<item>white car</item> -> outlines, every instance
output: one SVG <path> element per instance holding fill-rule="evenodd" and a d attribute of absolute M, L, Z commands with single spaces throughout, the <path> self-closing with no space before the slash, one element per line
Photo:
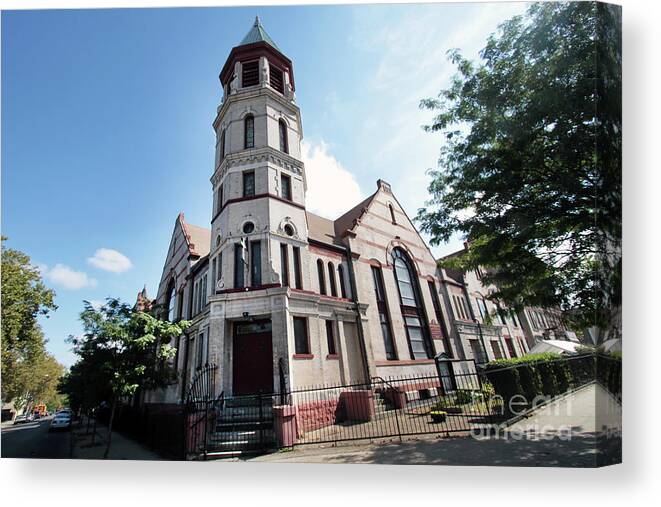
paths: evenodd
<path fill-rule="evenodd" d="M 53 431 L 59 429 L 70 429 L 71 425 L 71 418 L 69 413 L 58 413 L 52 419 L 49 427 L 49 431 Z"/>
<path fill-rule="evenodd" d="M 13 422 L 13 424 L 21 424 L 29 422 L 27 414 L 17 415 Z"/>

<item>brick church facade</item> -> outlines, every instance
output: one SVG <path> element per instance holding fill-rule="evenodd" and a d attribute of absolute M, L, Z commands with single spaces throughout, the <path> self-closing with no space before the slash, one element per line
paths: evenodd
<path fill-rule="evenodd" d="M 224 95 L 213 124 L 217 142 L 214 167 L 211 176 L 213 214 L 209 228 L 187 223 L 183 214 L 177 216 L 155 303 L 163 318 L 191 320 L 189 331 L 174 342 L 179 380 L 166 389 L 145 393 L 144 402 L 180 403 L 198 367 L 211 363 L 219 366 L 214 391 L 234 395 L 275 392 L 319 384 L 364 382 L 370 378 L 435 373 L 434 357 L 441 353 L 460 358 L 474 358 L 469 339 L 456 330 L 462 318 L 452 300 L 452 290 L 466 294 L 461 281 L 437 268 L 436 260 L 398 201 L 391 186 L 380 179 L 373 194 L 333 221 L 306 210 L 306 168 L 301 158 L 302 120 L 296 101 L 293 62 L 273 42 L 257 19 L 243 41 L 232 49 L 219 75 Z M 512 346 L 502 341 L 502 357 L 525 353 L 529 346 L 522 332 L 511 336 Z"/>

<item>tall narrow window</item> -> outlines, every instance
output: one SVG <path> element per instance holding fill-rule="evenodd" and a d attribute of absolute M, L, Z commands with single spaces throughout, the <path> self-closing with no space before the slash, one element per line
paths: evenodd
<path fill-rule="evenodd" d="M 221 162 L 225 157 L 226 137 L 226 129 L 223 129 L 221 133 L 220 150 L 220 158 Z"/>
<path fill-rule="evenodd" d="M 511 338 L 505 338 L 505 342 L 507 347 L 510 358 L 516 358 L 517 356 L 514 344 Z"/>
<path fill-rule="evenodd" d="M 172 280 L 169 285 L 166 297 L 167 305 L 167 317 L 168 321 L 173 322 L 175 318 L 176 297 L 175 286 L 174 280 Z"/>
<path fill-rule="evenodd" d="M 310 354 L 310 350 L 308 337 L 307 324 L 307 319 L 303 317 L 294 317 L 293 320 L 294 330 L 295 352 L 297 354 Z"/>
<path fill-rule="evenodd" d="M 407 254 L 401 248 L 395 248 L 392 253 L 395 277 L 399 290 L 401 307 L 408 339 L 411 359 L 424 359 L 432 357 L 432 349 L 429 337 L 429 332 L 422 307 L 419 287 L 417 281 L 417 276 L 413 266 Z"/>
<path fill-rule="evenodd" d="M 380 268 L 375 266 L 371 267 L 378 312 L 379 312 L 379 318 L 384 344 L 386 355 L 386 359 L 391 360 L 396 360 L 397 356 L 392 335 L 388 308 L 384 289 L 382 273 Z"/>
<path fill-rule="evenodd" d="M 334 326 L 332 320 L 325 320 L 326 331 L 328 354 L 333 356 L 337 354 L 336 346 L 336 342 L 334 334 Z"/>
<path fill-rule="evenodd" d="M 470 339 L 469 341 L 473 357 L 478 364 L 482 364 L 487 361 L 486 356 L 486 352 L 482 346 L 481 342 L 476 339 Z"/>
<path fill-rule="evenodd" d="M 338 265 L 338 275 L 340 287 L 340 293 L 342 298 L 347 298 L 347 295 L 345 282 L 344 275 L 344 269 L 342 264 Z"/>
<path fill-rule="evenodd" d="M 214 281 L 214 287 L 216 283 L 216 282 L 222 278 L 222 264 L 223 256 L 222 251 L 221 251 L 218 256 L 217 269 L 217 277 Z"/>
<path fill-rule="evenodd" d="M 242 62 L 242 87 L 246 87 L 253 86 L 259 84 L 259 61 L 257 60 L 247 62 Z"/>
<path fill-rule="evenodd" d="M 223 189 L 224 185 L 222 184 L 221 184 L 218 189 L 217 194 L 217 200 L 216 213 L 218 213 L 221 211 L 223 204 L 223 200 L 224 194 L 223 196 L 224 191 Z"/>
<path fill-rule="evenodd" d="M 514 309 L 510 309 L 510 316 L 514 327 L 517 328 L 519 327 L 519 324 L 517 315 L 515 310 Z"/>
<path fill-rule="evenodd" d="M 329 285 L 330 293 L 333 297 L 337 297 L 337 290 L 335 276 L 335 270 L 333 265 L 330 261 L 327 266 L 328 267 Z"/>
<path fill-rule="evenodd" d="M 275 66 L 269 63 L 270 86 L 277 91 L 284 94 L 284 81 L 283 74 L 282 70 Z"/>
<path fill-rule="evenodd" d="M 282 286 L 289 286 L 290 282 L 289 281 L 289 270 L 288 249 L 288 245 L 283 242 L 280 246 L 281 268 L 281 280 Z"/>
<path fill-rule="evenodd" d="M 254 241 L 250 243 L 251 279 L 251 287 L 261 286 L 262 282 L 261 255 L 261 241 Z"/>
<path fill-rule="evenodd" d="M 212 261 L 212 276 L 211 280 L 212 282 L 212 287 L 214 283 L 215 283 L 217 270 L 217 258 L 214 258 Z"/>
<path fill-rule="evenodd" d="M 255 175 L 254 171 L 244 171 L 243 174 L 243 197 L 255 196 Z"/>
<path fill-rule="evenodd" d="M 496 341 L 491 341 L 491 345 L 492 349 L 495 359 L 503 359 L 503 356 L 502 351 L 498 342 Z"/>
<path fill-rule="evenodd" d="M 289 176 L 281 173 L 281 198 L 288 200 L 292 200 L 291 189 L 291 180 Z"/>
<path fill-rule="evenodd" d="M 442 324 L 443 322 L 443 318 L 440 301 L 437 290 L 436 289 L 435 282 L 429 279 L 428 285 L 431 295 L 433 305 L 436 317 L 438 323 L 441 328 L 442 337 L 446 352 L 450 357 L 454 357 L 450 343 L 447 336 L 446 337 L 445 328 Z"/>
<path fill-rule="evenodd" d="M 250 114 L 245 117 L 244 122 L 244 149 L 254 148 L 254 116 Z"/>
<path fill-rule="evenodd" d="M 482 299 L 476 298 L 477 304 L 479 311 L 481 317 L 482 317 L 483 321 L 487 318 L 488 312 L 485 301 L 486 300 Z"/>
<path fill-rule="evenodd" d="M 319 293 L 326 296 L 326 285 L 325 280 L 324 265 L 322 260 L 318 258 L 317 263 L 318 278 L 319 288 Z"/>
<path fill-rule="evenodd" d="M 279 138 L 280 150 L 284 153 L 288 153 L 288 141 L 287 126 L 284 120 L 280 119 L 279 122 Z"/>
<path fill-rule="evenodd" d="M 391 217 L 392 224 L 397 224 L 394 208 L 392 204 L 388 204 Z"/>
<path fill-rule="evenodd" d="M 301 262 L 300 247 L 293 247 L 294 267 L 294 280 L 296 289 L 303 289 L 302 278 Z"/>
<path fill-rule="evenodd" d="M 244 287 L 244 269 L 243 248 L 241 243 L 235 243 L 234 250 L 234 288 L 240 288 Z"/>

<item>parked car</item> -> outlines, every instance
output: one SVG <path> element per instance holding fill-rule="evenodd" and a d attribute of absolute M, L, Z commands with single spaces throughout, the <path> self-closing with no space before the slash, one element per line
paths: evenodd
<path fill-rule="evenodd" d="M 28 420 L 28 416 L 26 415 L 27 414 L 17 415 L 13 422 L 13 424 L 21 424 L 29 422 Z"/>
<path fill-rule="evenodd" d="M 71 418 L 69 413 L 58 413 L 52 419 L 49 427 L 49 431 L 53 431 L 55 430 L 62 429 L 67 430 L 71 428 Z"/>

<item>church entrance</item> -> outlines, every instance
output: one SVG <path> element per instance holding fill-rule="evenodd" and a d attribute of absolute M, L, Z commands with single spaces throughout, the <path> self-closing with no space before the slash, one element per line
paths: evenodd
<path fill-rule="evenodd" d="M 266 320 L 250 322 L 238 322 L 234 324 L 233 343 L 233 395 L 246 395 L 273 392 L 273 357 L 271 320 Z"/>

